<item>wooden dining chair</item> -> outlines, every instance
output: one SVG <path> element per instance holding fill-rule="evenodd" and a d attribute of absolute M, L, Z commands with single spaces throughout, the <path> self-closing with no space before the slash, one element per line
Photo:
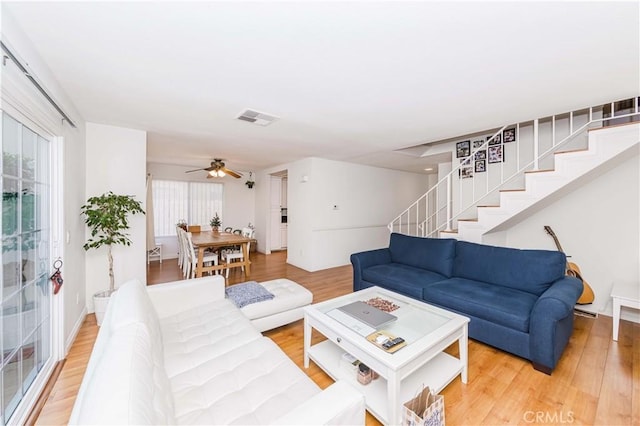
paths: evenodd
<path fill-rule="evenodd" d="M 233 229 L 232 227 L 227 227 L 223 230 L 225 231 L 223 232 L 232 233 Z"/>
<path fill-rule="evenodd" d="M 187 262 L 187 266 L 185 276 L 185 278 L 195 278 L 196 276 L 198 260 L 198 256 L 192 242 L 192 233 L 188 232 L 186 234 L 187 245 L 186 249 L 188 253 L 189 258 Z M 203 258 L 203 265 L 211 264 L 218 265 L 218 254 L 206 251 L 205 252 Z M 216 276 L 219 271 L 215 271 Z"/>
<path fill-rule="evenodd" d="M 229 277 L 230 263 L 234 261 L 244 261 L 244 257 L 242 249 L 242 245 L 238 249 L 228 252 L 222 253 L 222 257 L 227 265 L 225 273 L 225 277 L 227 278 Z M 253 238 L 254 229 L 249 228 L 244 228 L 240 231 L 242 236 L 248 238 Z M 251 241 L 247 245 L 247 254 L 250 250 Z M 244 273 L 244 265 L 241 268 Z"/>
<path fill-rule="evenodd" d="M 180 227 L 176 225 L 176 231 L 178 246 L 177 244 L 178 250 L 178 265 L 182 270 L 183 262 L 183 254 L 184 256 L 183 249 L 182 236 L 181 232 L 184 230 Z"/>

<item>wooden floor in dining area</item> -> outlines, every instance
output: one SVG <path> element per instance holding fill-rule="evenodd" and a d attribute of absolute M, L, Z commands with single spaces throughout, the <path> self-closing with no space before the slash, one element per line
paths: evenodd
<path fill-rule="evenodd" d="M 465 386 L 458 377 L 443 390 L 446 410 L 446 423 L 450 425 L 543 424 L 640 425 L 640 324 L 622 321 L 618 343 L 612 340 L 612 322 L 610 317 L 600 316 L 596 319 L 576 316 L 574 333 L 555 371 L 549 376 L 534 370 L 529 362 L 473 340 L 469 340 L 469 382 Z M 61 373 L 36 422 L 41 425 L 63 425 L 67 423 L 98 329 L 93 315 L 88 315 L 69 353 Z M 352 271 L 349 265 L 316 272 L 307 272 L 299 268 L 286 264 L 286 251 L 265 255 L 252 252 L 251 280 L 260 281 L 285 277 L 301 284 L 314 293 L 314 303 L 352 292 Z M 303 369 L 303 326 L 301 321 L 263 333 L 278 344 L 288 356 L 323 389 L 334 382 L 312 362 L 309 369 Z M 148 269 L 148 283 L 154 284 L 181 279 L 176 261 L 168 259 L 161 264 L 153 261 Z M 230 272 L 229 284 L 246 281 L 240 269 Z M 366 425 L 378 425 L 377 420 L 367 413 Z M 446 350 L 453 354 L 457 353 L 457 347 Z M 314 340 L 322 338 L 314 335 Z"/>

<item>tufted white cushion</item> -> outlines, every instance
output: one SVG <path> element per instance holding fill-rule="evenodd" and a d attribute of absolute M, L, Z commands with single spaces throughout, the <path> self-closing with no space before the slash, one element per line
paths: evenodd
<path fill-rule="evenodd" d="M 224 277 L 215 276 L 211 278 L 173 282 L 148 288 L 137 282 L 125 283 L 112 298 L 97 339 L 70 418 L 70 424 L 263 424 L 277 422 L 284 419 L 291 424 L 348 422 L 364 424 L 364 399 L 360 393 L 349 386 L 332 386 L 323 392 L 269 339 L 262 337 L 246 316 L 224 297 Z"/>
<path fill-rule="evenodd" d="M 249 321 L 229 300 L 222 299 L 206 305 L 195 307 L 182 313 L 161 320 L 161 327 L 163 335 L 165 368 L 169 378 L 231 350 L 242 346 L 251 341 L 262 337 L 260 333 L 252 327 Z"/>
<path fill-rule="evenodd" d="M 261 337 L 170 378 L 175 400 L 175 414 L 179 424 L 269 424 L 321 391 L 269 338 Z"/>
<path fill-rule="evenodd" d="M 245 306 L 241 309 L 244 315 L 253 320 L 308 305 L 312 302 L 313 296 L 309 290 L 290 280 L 286 279 L 277 279 L 259 283 L 275 296 L 273 299 L 252 304 Z"/>

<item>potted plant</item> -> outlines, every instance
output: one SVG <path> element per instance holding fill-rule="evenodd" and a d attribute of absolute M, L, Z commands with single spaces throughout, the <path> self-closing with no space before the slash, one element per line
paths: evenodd
<path fill-rule="evenodd" d="M 250 190 L 255 184 L 255 182 L 252 177 L 252 172 L 250 172 L 250 174 L 249 178 L 245 183 L 248 187 Z"/>
<path fill-rule="evenodd" d="M 89 198 L 81 208 L 81 212 L 85 217 L 85 223 L 91 229 L 91 236 L 83 246 L 84 250 L 97 249 L 103 246 L 107 246 L 107 253 L 109 265 L 109 277 L 110 281 L 109 290 L 99 292 L 94 295 L 94 301 L 97 321 L 100 326 L 110 296 L 115 290 L 113 267 L 112 245 L 131 245 L 131 240 L 126 232 L 129 228 L 128 215 L 140 213 L 144 214 L 141 203 L 135 200 L 133 196 L 115 194 L 110 191 L 102 195 Z"/>
<path fill-rule="evenodd" d="M 221 225 L 222 225 L 221 220 L 217 212 L 216 212 L 214 216 L 210 221 L 210 227 L 211 225 L 213 231 L 215 232 L 219 232 L 219 229 Z"/>

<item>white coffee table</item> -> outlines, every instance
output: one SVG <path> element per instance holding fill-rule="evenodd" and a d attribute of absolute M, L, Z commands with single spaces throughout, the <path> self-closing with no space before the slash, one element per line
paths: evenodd
<path fill-rule="evenodd" d="M 347 380 L 365 394 L 367 410 L 384 424 L 401 424 L 402 404 L 411 399 L 426 385 L 438 393 L 459 374 L 463 383 L 467 383 L 468 369 L 468 318 L 421 302 L 378 287 L 372 287 L 354 293 L 309 306 L 304 308 L 304 367 L 308 368 L 310 359 L 335 380 Z M 407 346 L 392 354 L 380 349 L 360 334 L 326 314 L 333 309 L 358 300 L 364 301 L 378 296 L 395 303 L 401 307 L 391 313 L 399 318 L 382 329 L 405 339 Z M 367 385 L 361 385 L 354 374 L 341 367 L 340 359 L 345 352 L 352 355 L 378 373 L 381 377 Z M 459 359 L 442 351 L 458 340 Z M 328 339 L 311 346 L 313 328 Z"/>

